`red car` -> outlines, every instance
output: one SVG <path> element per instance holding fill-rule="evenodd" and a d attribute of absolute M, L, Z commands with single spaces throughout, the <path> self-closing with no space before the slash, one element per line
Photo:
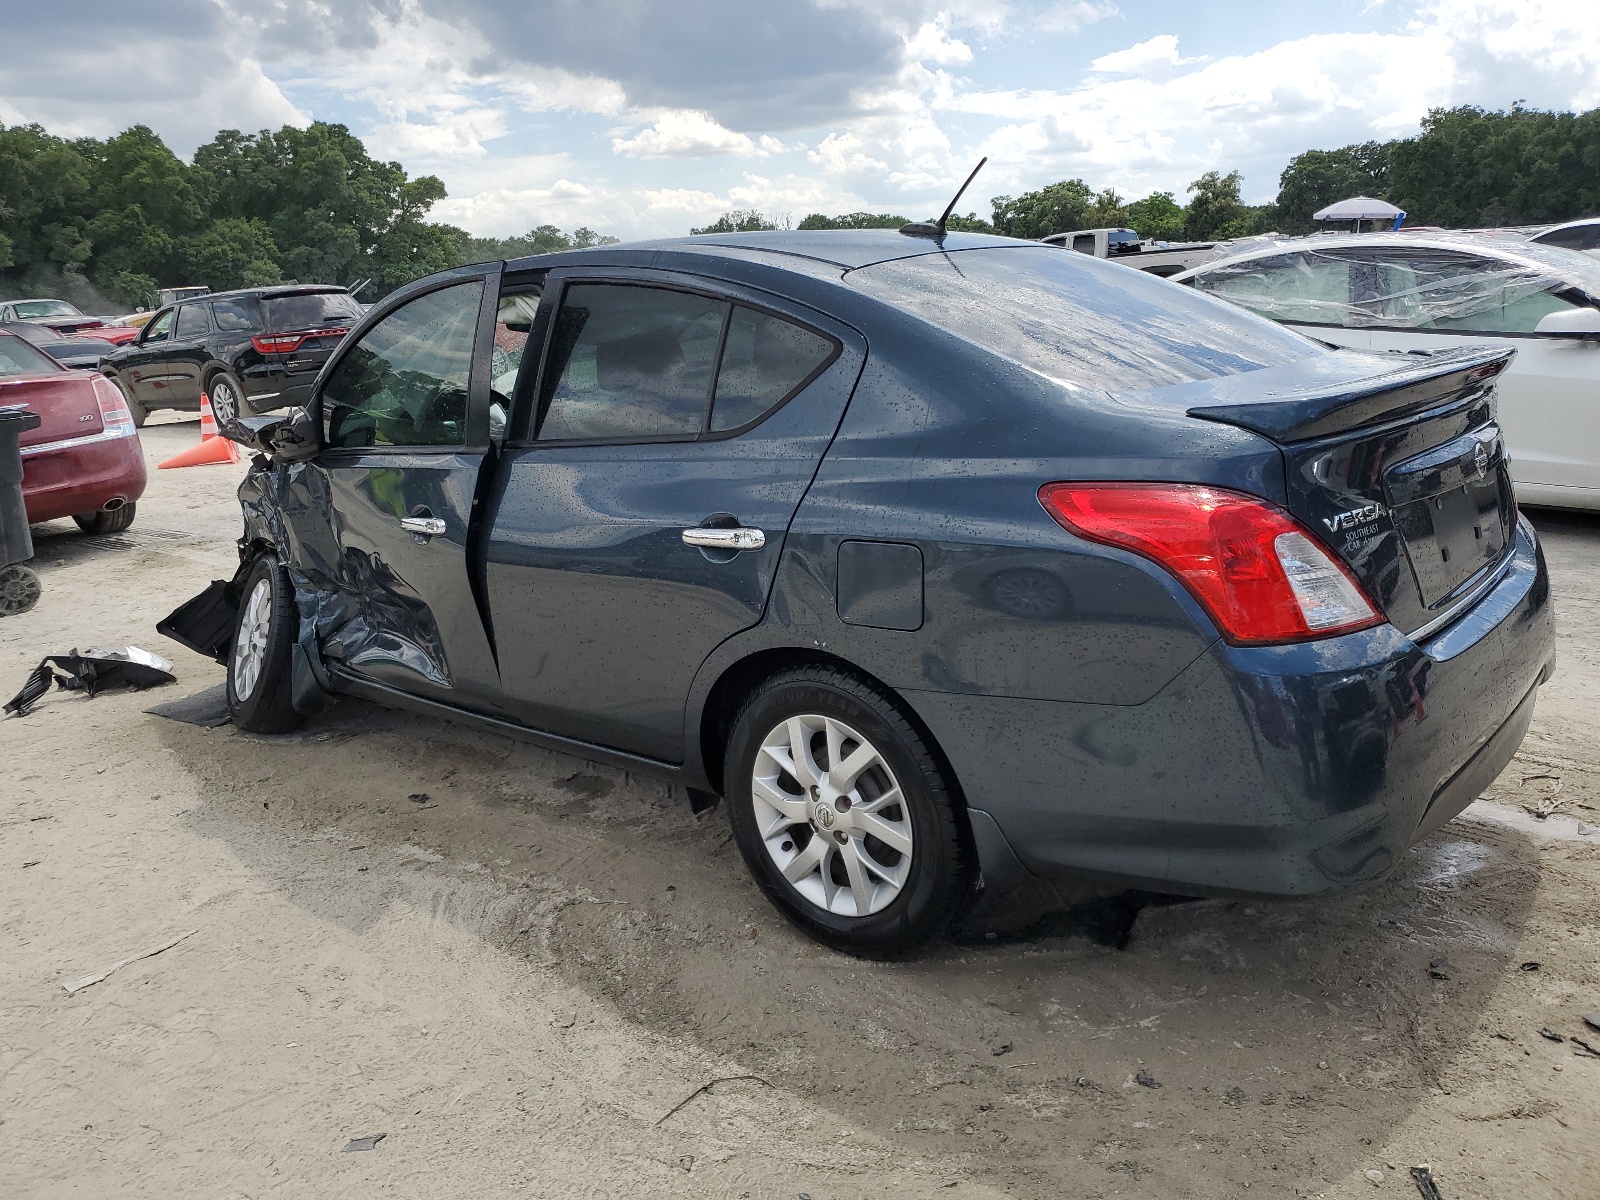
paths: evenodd
<path fill-rule="evenodd" d="M 68 370 L 17 335 L 0 332 L 0 405 L 23 404 L 41 417 L 40 427 L 21 435 L 24 503 L 30 525 L 70 515 L 85 532 L 100 534 L 126 529 L 132 522 L 147 479 L 141 446 L 127 404 L 114 382 L 91 372 Z"/>

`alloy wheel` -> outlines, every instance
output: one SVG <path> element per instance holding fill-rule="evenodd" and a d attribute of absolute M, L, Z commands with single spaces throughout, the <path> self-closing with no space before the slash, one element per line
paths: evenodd
<path fill-rule="evenodd" d="M 225 422 L 239 416 L 239 399 L 231 383 L 225 378 L 218 378 L 212 382 L 209 396 L 214 417 L 220 427 Z"/>
<path fill-rule="evenodd" d="M 265 660 L 272 619 L 272 591 L 270 579 L 264 578 L 257 582 L 246 603 L 235 640 L 233 660 L 233 679 L 235 698 L 241 702 L 248 700 L 260 678 Z"/>
<path fill-rule="evenodd" d="M 865 917 L 883 910 L 900 894 L 909 878 L 914 847 L 909 809 L 894 774 L 883 754 L 855 729 L 829 716 L 807 714 L 794 716 L 773 728 L 763 739 L 753 767 L 752 798 L 758 833 L 776 868 L 804 899 L 835 916 Z"/>

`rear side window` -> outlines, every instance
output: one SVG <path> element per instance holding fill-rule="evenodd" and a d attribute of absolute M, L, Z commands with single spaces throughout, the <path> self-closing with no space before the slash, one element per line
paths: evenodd
<path fill-rule="evenodd" d="M 729 431 L 751 422 L 801 388 L 834 357 L 838 346 L 830 339 L 782 318 L 736 306 L 730 319 L 715 391 L 710 428 L 715 431 Z"/>
<path fill-rule="evenodd" d="M 715 357 L 729 304 L 707 297 L 655 287 L 609 284 L 573 284 L 566 289 L 553 333 L 541 403 L 540 441 L 697 436 L 706 427 Z"/>
<path fill-rule="evenodd" d="M 57 372 L 63 369 L 58 363 L 20 337 L 0 333 L 0 377 Z"/>
<path fill-rule="evenodd" d="M 176 340 L 186 340 L 204 337 L 210 331 L 205 304 L 190 304 L 179 308 L 176 328 L 174 336 Z"/>
<path fill-rule="evenodd" d="M 218 330 L 227 333 L 252 333 L 261 330 L 259 308 L 255 300 L 241 299 L 219 300 L 211 302 L 212 316 Z"/>
<path fill-rule="evenodd" d="M 361 306 L 347 292 L 327 292 L 323 293 L 301 293 L 267 297 L 264 301 L 266 327 L 269 332 L 297 332 L 352 325 L 362 314 Z"/>
<path fill-rule="evenodd" d="M 876 264 L 850 272 L 845 278 L 864 292 L 1043 375 L 1071 385 L 1104 390 L 1140 390 L 1190 382 L 1279 365 L 1323 353 L 1314 343 L 1259 317 L 1137 270 L 1043 247 L 946 252 Z"/>
<path fill-rule="evenodd" d="M 1351 264 L 1346 260 L 1320 255 L 1284 255 L 1223 265 L 1194 277 L 1193 285 L 1197 290 L 1213 294 L 1272 319 L 1285 322 L 1342 326 L 1351 324 Z"/>

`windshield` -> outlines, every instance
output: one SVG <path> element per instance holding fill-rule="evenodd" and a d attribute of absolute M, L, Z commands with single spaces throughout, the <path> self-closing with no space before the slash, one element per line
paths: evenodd
<path fill-rule="evenodd" d="M 0 378 L 23 375 L 60 372 L 64 369 L 55 361 L 20 337 L 0 332 Z"/>
<path fill-rule="evenodd" d="M 318 292 L 272 296 L 265 298 L 266 328 L 272 332 L 296 332 L 327 327 L 347 327 L 363 314 L 361 307 L 347 292 Z"/>
<path fill-rule="evenodd" d="M 1143 390 L 1276 366 L 1320 353 L 1317 345 L 1266 320 L 1136 270 L 1041 246 L 949 252 L 880 263 L 850 272 L 845 278 L 862 290 L 950 332 L 1058 381 L 1099 390 Z"/>
<path fill-rule="evenodd" d="M 83 316 L 82 312 L 68 302 L 57 300 L 34 300 L 16 302 L 13 307 L 19 319 L 31 319 L 62 316 L 67 317 Z"/>

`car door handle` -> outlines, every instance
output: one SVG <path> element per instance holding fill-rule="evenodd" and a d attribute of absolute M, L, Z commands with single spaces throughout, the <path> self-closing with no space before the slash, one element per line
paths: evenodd
<path fill-rule="evenodd" d="M 758 550 L 764 547 L 766 539 L 763 530 L 743 527 L 724 528 L 701 526 L 683 530 L 682 539 L 685 544 L 702 548 L 732 551 L 743 551 Z"/>
<path fill-rule="evenodd" d="M 429 516 L 415 516 L 400 518 L 400 526 L 409 533 L 427 537 L 445 535 L 447 528 L 446 522 L 440 518 Z"/>

